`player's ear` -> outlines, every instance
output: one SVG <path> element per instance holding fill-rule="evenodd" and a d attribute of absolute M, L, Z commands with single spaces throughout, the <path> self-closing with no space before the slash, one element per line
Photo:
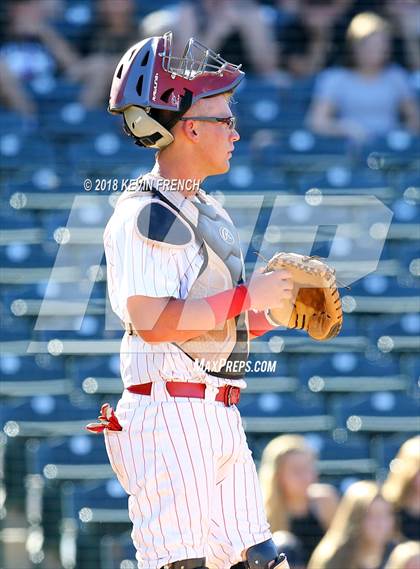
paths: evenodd
<path fill-rule="evenodd" d="M 199 131 L 197 128 L 196 123 L 192 120 L 187 120 L 183 121 L 179 121 L 182 126 L 183 132 L 184 134 L 190 141 L 195 143 L 198 142 L 199 136 Z"/>

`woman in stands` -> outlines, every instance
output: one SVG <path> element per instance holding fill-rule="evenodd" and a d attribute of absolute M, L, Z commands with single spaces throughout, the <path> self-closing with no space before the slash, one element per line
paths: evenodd
<path fill-rule="evenodd" d="M 410 541 L 398 545 L 392 552 L 384 569 L 420 569 L 420 542 Z"/>
<path fill-rule="evenodd" d="M 308 569 L 383 569 L 395 544 L 391 541 L 394 533 L 394 518 L 391 504 L 386 501 L 378 485 L 371 481 L 359 481 L 350 486 L 342 499 L 328 531 L 314 552 L 308 564 Z"/>
<path fill-rule="evenodd" d="M 317 483 L 316 460 L 316 455 L 304 438 L 298 435 L 283 435 L 275 438 L 267 445 L 263 453 L 260 471 L 260 478 L 268 520 L 270 524 L 272 532 L 276 532 L 276 541 L 286 547 L 288 542 L 287 534 L 291 534 L 300 541 L 301 561 L 305 565 L 312 552 L 328 528 L 335 512 L 338 502 L 337 493 L 332 486 Z"/>
<path fill-rule="evenodd" d="M 420 436 L 416 436 L 406 441 L 401 447 L 395 458 L 391 463 L 389 475 L 384 485 L 384 494 L 393 506 L 396 514 L 398 530 L 405 539 L 419 540 L 420 534 Z"/>
<path fill-rule="evenodd" d="M 328 69 L 321 74 L 316 87 L 312 106 L 309 112 L 308 121 L 312 130 L 320 134 L 335 136 L 345 136 L 362 143 L 376 136 L 382 136 L 394 129 L 404 127 L 413 132 L 418 132 L 420 123 L 417 105 L 410 87 L 408 74 L 401 68 L 389 63 L 391 39 L 390 26 L 386 21 L 375 13 L 360 13 L 353 18 L 347 31 L 347 53 L 350 61 L 347 67 Z"/>

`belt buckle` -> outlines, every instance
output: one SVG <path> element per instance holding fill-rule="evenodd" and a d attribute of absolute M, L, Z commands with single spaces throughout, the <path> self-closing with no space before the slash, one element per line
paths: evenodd
<path fill-rule="evenodd" d="M 235 386 L 230 385 L 225 387 L 225 389 L 224 404 L 227 406 L 231 406 L 239 402 L 240 398 L 240 388 Z"/>

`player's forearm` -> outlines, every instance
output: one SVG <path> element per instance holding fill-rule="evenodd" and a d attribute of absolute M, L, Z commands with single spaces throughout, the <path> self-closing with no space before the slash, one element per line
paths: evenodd
<path fill-rule="evenodd" d="M 174 342 L 182 342 L 200 336 L 204 333 L 214 329 L 218 325 L 236 316 L 242 312 L 249 309 L 249 300 L 247 288 L 243 285 L 236 287 L 214 295 L 200 299 L 188 299 L 184 300 L 164 298 L 148 299 L 144 301 L 144 297 L 129 297 L 127 307 L 131 323 L 143 340 L 149 343 Z"/>
<path fill-rule="evenodd" d="M 169 301 L 151 332 L 153 342 L 183 342 L 199 336 L 215 327 L 215 318 L 212 309 L 205 299 L 183 300 L 174 300 Z"/>

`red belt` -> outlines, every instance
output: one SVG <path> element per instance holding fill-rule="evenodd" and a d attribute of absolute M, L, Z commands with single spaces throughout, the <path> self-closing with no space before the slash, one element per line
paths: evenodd
<path fill-rule="evenodd" d="M 205 399 L 205 395 L 206 385 L 201 383 L 185 382 L 174 382 L 173 381 L 164 383 L 169 394 L 174 397 L 188 397 Z M 240 388 L 235 386 L 227 385 L 219 388 L 215 400 L 222 402 L 227 406 L 233 405 L 239 402 L 240 396 Z M 126 389 L 132 393 L 143 395 L 150 395 L 153 383 L 140 384 L 130 386 Z"/>

